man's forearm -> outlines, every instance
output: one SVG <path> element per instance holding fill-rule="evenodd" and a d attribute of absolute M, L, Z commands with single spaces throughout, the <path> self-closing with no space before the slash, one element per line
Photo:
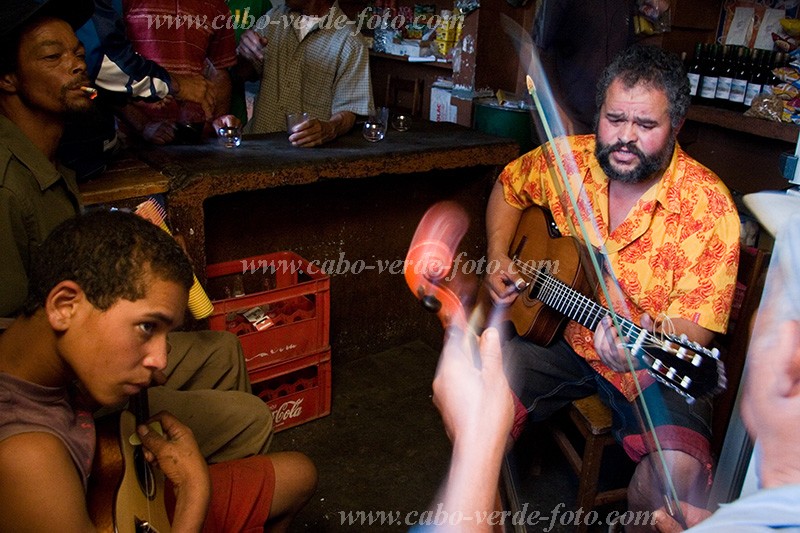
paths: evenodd
<path fill-rule="evenodd" d="M 128 104 L 115 108 L 115 114 L 127 125 L 132 129 L 141 135 L 141 134 L 149 121 L 148 117 L 143 113 L 132 103 L 128 103 Z"/>
<path fill-rule="evenodd" d="M 219 69 L 212 74 L 208 79 L 213 92 L 215 105 L 213 114 L 215 117 L 223 114 L 227 114 L 230 110 L 230 105 L 232 90 L 232 84 L 230 75 L 227 69 Z"/>
<path fill-rule="evenodd" d="M 488 247 L 488 254 L 490 259 L 508 254 L 508 248 L 515 232 L 522 212 L 505 202 L 502 183 L 498 180 L 495 184 L 488 202 L 486 218 Z"/>

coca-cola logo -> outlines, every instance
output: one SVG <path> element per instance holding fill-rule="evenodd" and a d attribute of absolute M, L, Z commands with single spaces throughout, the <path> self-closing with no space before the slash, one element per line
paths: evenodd
<path fill-rule="evenodd" d="M 275 424 L 280 424 L 294 418 L 300 417 L 302 413 L 302 403 L 304 398 L 300 398 L 296 400 L 287 401 L 282 404 L 274 411 L 273 415 Z"/>

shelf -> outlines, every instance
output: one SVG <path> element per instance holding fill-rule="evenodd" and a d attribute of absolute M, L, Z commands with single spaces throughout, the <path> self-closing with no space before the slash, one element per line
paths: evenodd
<path fill-rule="evenodd" d="M 739 112 L 700 105 L 691 105 L 686 119 L 696 122 L 715 125 L 732 130 L 772 139 L 788 142 L 793 144 L 797 142 L 800 129 L 796 124 L 781 123 L 758 118 L 745 116 Z"/>
<path fill-rule="evenodd" d="M 370 51 L 369 53 L 371 57 L 383 58 L 407 63 L 415 65 L 428 66 L 445 70 L 452 71 L 452 63 L 448 62 L 430 61 L 409 61 L 408 56 L 401 56 L 379 52 Z"/>

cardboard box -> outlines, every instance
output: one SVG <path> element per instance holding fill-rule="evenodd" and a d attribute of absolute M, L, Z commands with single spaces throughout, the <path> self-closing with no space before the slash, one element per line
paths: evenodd
<path fill-rule="evenodd" d="M 457 123 L 457 107 L 450 103 L 451 97 L 451 89 L 434 86 L 431 87 L 430 104 L 430 121 L 437 122 L 446 122 Z"/>
<path fill-rule="evenodd" d="M 447 57 L 450 52 L 456 45 L 456 41 L 446 41 L 438 39 L 434 41 L 434 46 L 440 56 Z"/>
<path fill-rule="evenodd" d="M 417 57 L 422 57 L 430 55 L 430 48 L 431 42 L 412 39 L 405 39 L 398 43 L 387 43 L 385 51 L 386 53 L 400 56 Z"/>

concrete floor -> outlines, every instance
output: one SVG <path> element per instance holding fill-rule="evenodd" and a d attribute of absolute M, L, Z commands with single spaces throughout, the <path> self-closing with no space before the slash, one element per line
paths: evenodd
<path fill-rule="evenodd" d="M 408 530 L 403 523 L 348 523 L 348 513 L 372 512 L 375 518 L 380 511 L 404 516 L 408 513 L 426 511 L 448 467 L 450 446 L 437 411 L 431 401 L 431 385 L 439 353 L 422 342 L 414 342 L 376 355 L 337 365 L 334 352 L 332 415 L 275 434 L 274 450 L 301 450 L 314 461 L 319 471 L 319 487 L 317 493 L 295 522 L 292 531 L 334 532 L 349 531 L 393 532 Z"/>
<path fill-rule="evenodd" d="M 332 415 L 275 434 L 274 450 L 298 450 L 307 454 L 317 465 L 320 479 L 317 493 L 293 524 L 292 532 L 405 532 L 410 528 L 405 519 L 435 507 L 436 495 L 449 464 L 450 446 L 437 411 L 431 402 L 431 385 L 439 352 L 419 340 L 375 355 L 337 364 L 334 352 Z M 519 505 L 532 524 L 524 528 L 507 527 L 507 531 L 567 532 L 576 530 L 569 522 L 567 511 L 574 510 L 577 480 L 549 438 L 541 438 L 542 427 L 530 427 L 509 457 Z M 532 475 L 532 457 L 539 453 L 539 475 Z M 359 511 L 374 522 L 350 522 L 350 516 L 357 520 Z M 606 516 L 608 509 L 599 509 L 600 521 Z M 607 528 L 597 526 L 590 531 L 599 532 Z M 551 520 L 555 509 L 558 519 Z M 538 519 L 529 518 L 538 512 Z"/>

